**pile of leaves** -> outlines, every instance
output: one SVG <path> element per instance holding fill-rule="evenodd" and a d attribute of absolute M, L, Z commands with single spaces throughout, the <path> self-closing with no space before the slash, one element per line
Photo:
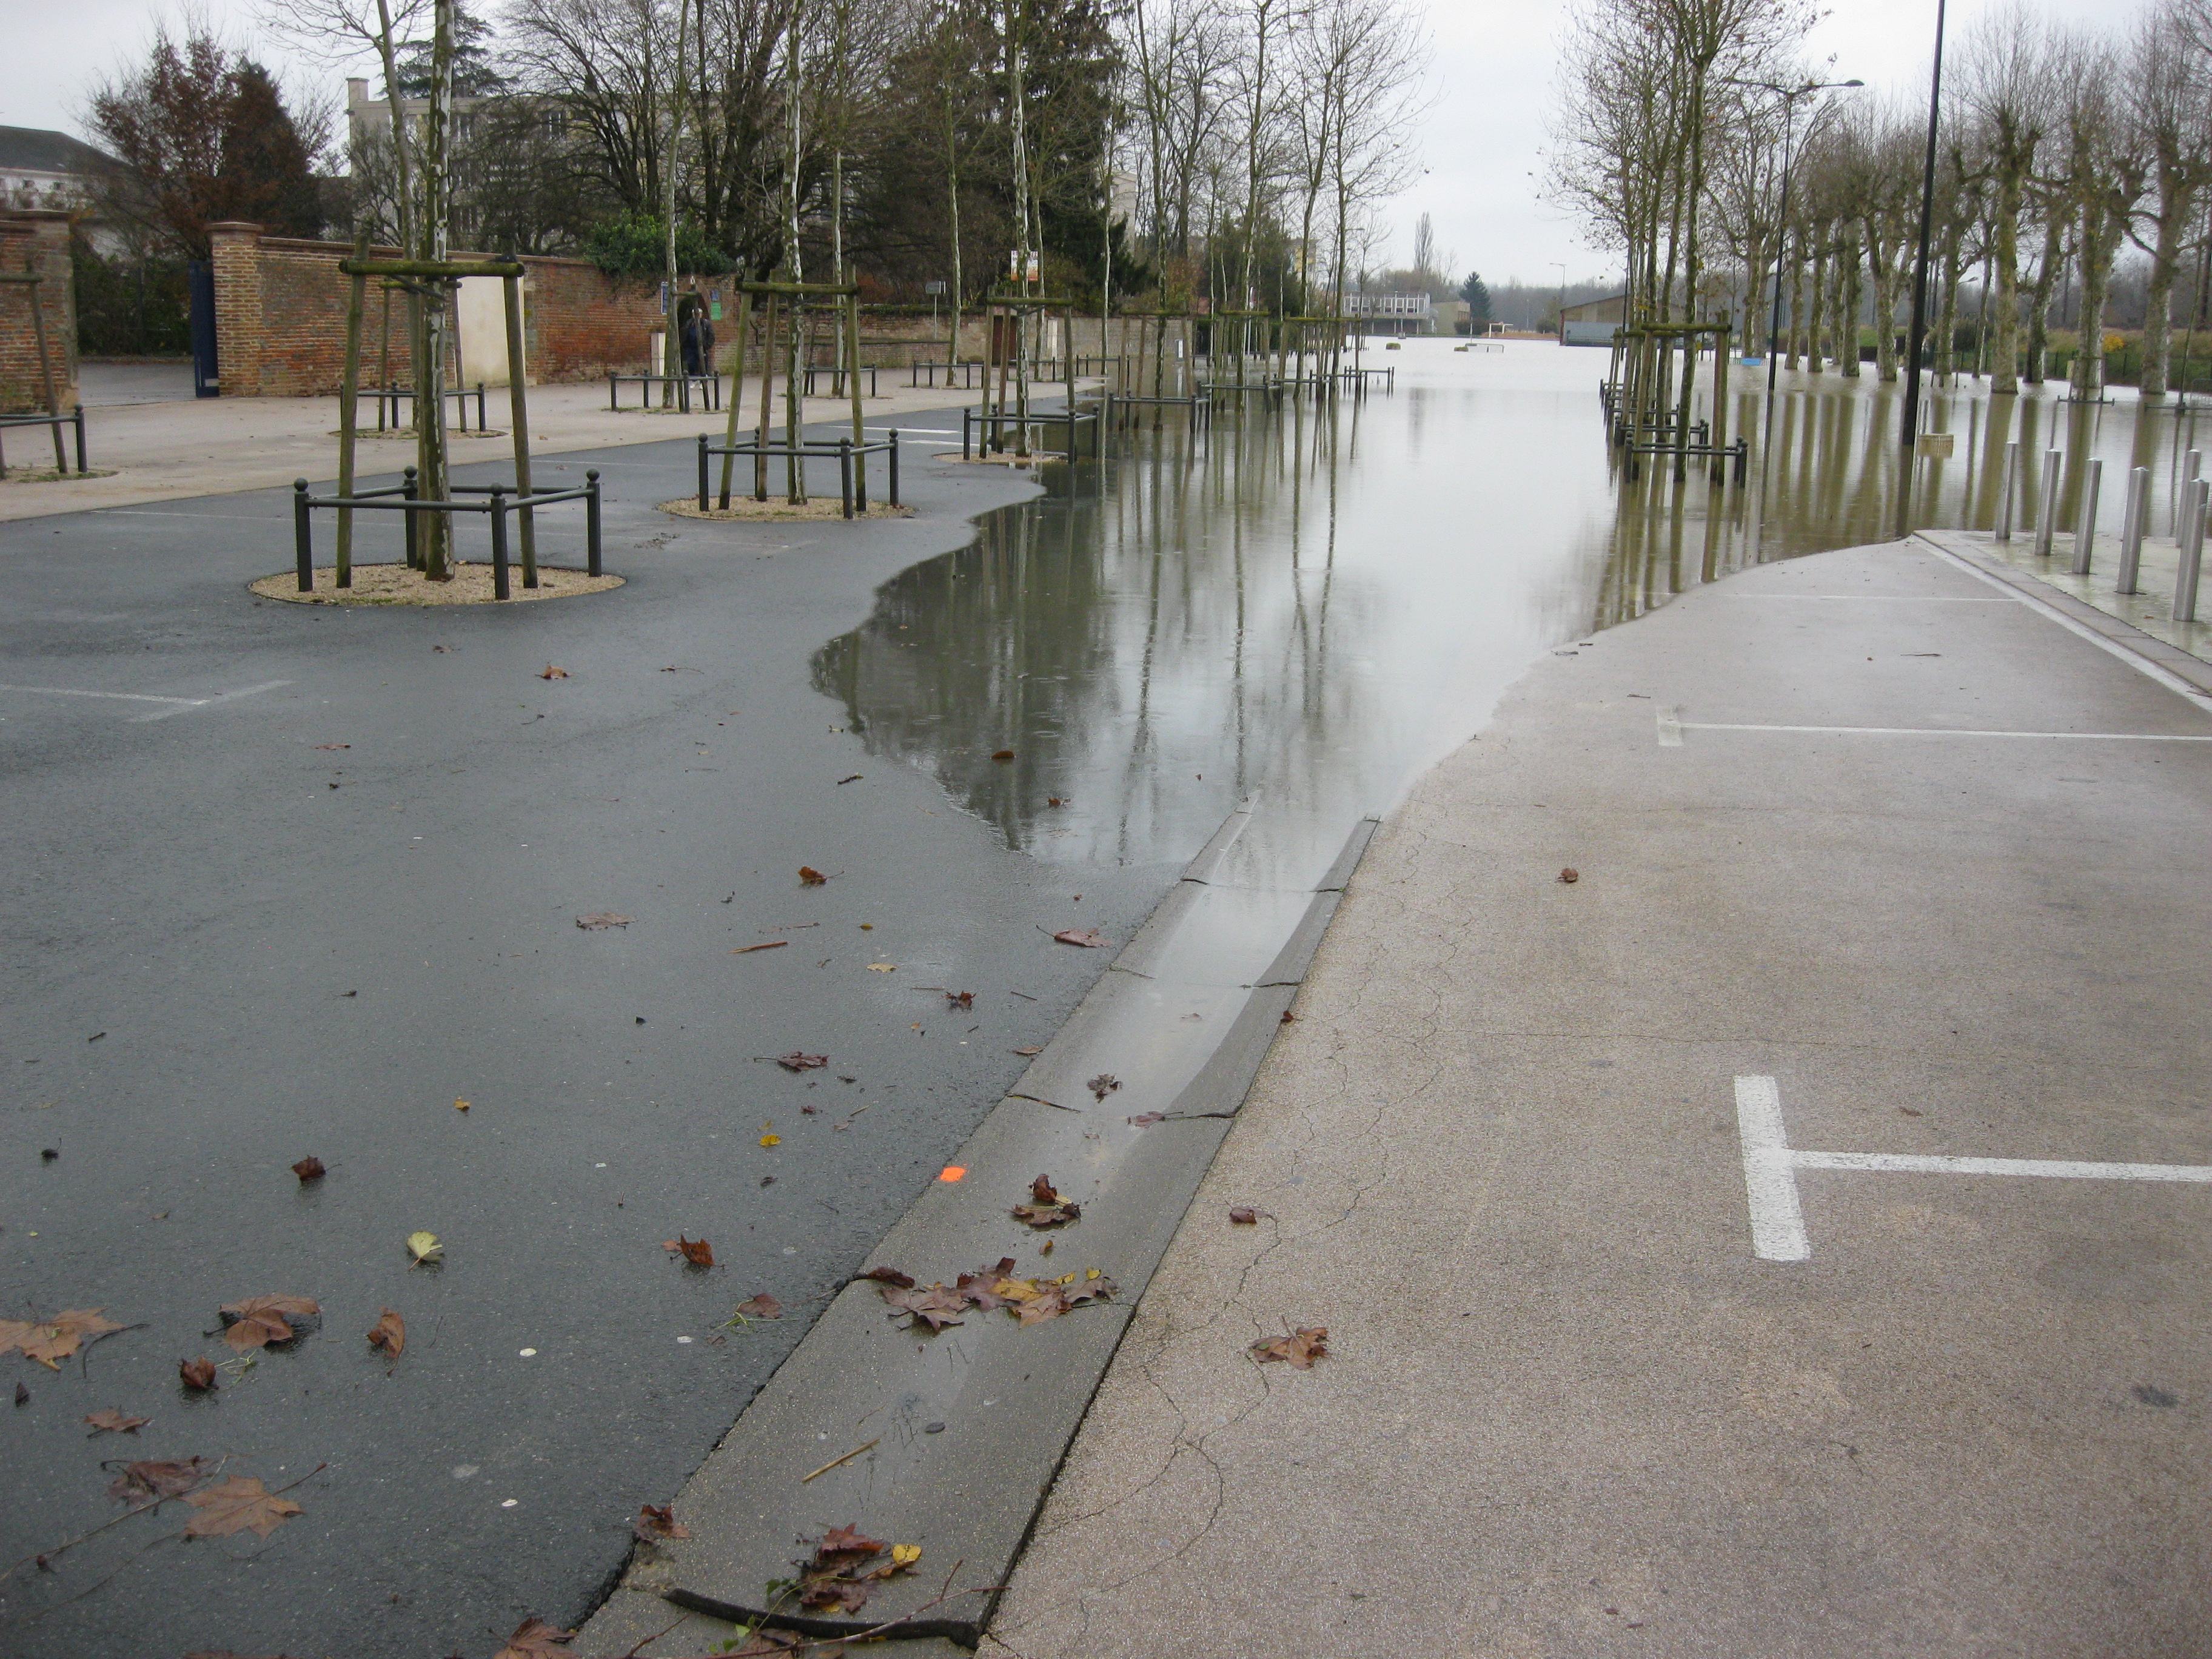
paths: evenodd
<path fill-rule="evenodd" d="M 877 1583 L 910 1569 L 921 1555 L 921 1547 L 910 1545 L 891 1546 L 861 1535 L 854 1525 L 830 1528 L 817 1544 L 810 1559 L 799 1565 L 799 1596 L 803 1607 L 853 1613 L 863 1607 Z M 878 1561 L 888 1553 L 889 1559 Z"/>
<path fill-rule="evenodd" d="M 1031 1202 L 1014 1206 L 1012 1212 L 1014 1217 L 1033 1228 L 1041 1229 L 1057 1227 L 1075 1221 L 1080 1215 L 1079 1206 L 1068 1200 L 1054 1188 L 1048 1175 L 1040 1174 L 1031 1185 Z"/>
<path fill-rule="evenodd" d="M 1085 1304 L 1110 1299 L 1119 1288 L 1097 1268 L 1070 1273 L 1056 1279 L 1017 1277 L 1014 1257 L 1005 1257 L 994 1265 L 960 1274 L 951 1287 L 940 1283 L 921 1288 L 912 1277 L 890 1267 L 878 1267 L 860 1276 L 877 1281 L 884 1299 L 895 1309 L 914 1316 L 908 1329 L 927 1328 L 933 1333 L 964 1322 L 961 1316 L 970 1308 L 981 1311 L 1006 1309 L 1024 1326 L 1041 1322 Z"/>

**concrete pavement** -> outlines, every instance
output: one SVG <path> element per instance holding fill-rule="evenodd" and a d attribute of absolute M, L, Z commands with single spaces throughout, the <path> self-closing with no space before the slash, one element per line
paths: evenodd
<path fill-rule="evenodd" d="M 2212 705 L 2065 626 L 2049 605 L 1919 543 L 1852 550 L 1753 569 L 1543 663 L 1510 694 L 1494 726 L 1433 773 L 1376 836 L 1274 1050 L 1133 1322 L 982 1649 L 993 1656 L 1485 1656 L 2177 1655 L 2207 1651 L 2208 1165 L 2203 824 L 2212 794 Z M 1329 1353 L 1307 1371 L 1246 1357 L 1254 1340 L 1326 1326 Z"/>

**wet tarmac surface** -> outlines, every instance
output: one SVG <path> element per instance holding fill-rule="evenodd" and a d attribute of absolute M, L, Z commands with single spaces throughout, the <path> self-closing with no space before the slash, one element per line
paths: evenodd
<path fill-rule="evenodd" d="M 558 482 L 605 467 L 614 595 L 503 611 L 350 611 L 253 604 L 243 584 L 289 562 L 289 514 L 275 492 L 17 523 L 0 529 L 0 792 L 10 827 L 0 1075 L 0 1317 L 96 1307 L 127 1326 L 52 1370 L 8 1355 L 29 1401 L 9 1409 L 0 1650 L 26 1657 L 188 1651 L 486 1655 L 526 1614 L 579 1620 L 619 1571 L 639 1505 L 666 1503 L 837 1287 L 989 1109 L 1104 964 L 1048 934 L 1076 925 L 1125 940 L 1231 807 L 1260 799 L 1240 855 L 1252 890 L 1311 884 L 1361 816 L 1389 810 L 1422 769 L 1474 732 L 1530 660 L 1754 557 L 1867 540 L 1883 483 L 1876 397 L 1842 390 L 1799 399 L 1816 455 L 1766 495 L 1616 478 L 1594 393 L 1606 354 L 1412 342 L 1394 393 L 1133 434 L 1105 465 L 1046 468 L 1042 482 L 927 461 L 941 435 L 908 452 L 912 520 L 868 525 L 684 525 L 652 509 L 688 487 L 687 443 L 540 464 Z M 104 1494 L 115 1461 L 192 1455 L 280 1487 L 305 1511 L 271 1535 L 180 1541 L 178 1504 L 31 1563 L 124 1511 Z M 305 1339 L 242 1364 L 219 1334 L 221 1305 L 272 1292 L 320 1302 Z M 134 1436 L 85 1437 L 84 1415 L 112 1406 L 153 1419 Z M 225 1366 L 212 1395 L 179 1389 L 177 1361 L 204 1353 Z M 408 1322 L 396 1364 L 363 1340 L 385 1308 Z M 661 1247 L 678 1235 L 712 1242 L 716 1267 L 689 1269 Z M 419 1228 L 444 1241 L 442 1263 L 410 1269 L 404 1239 Z M 781 1321 L 726 1323 L 757 1291 L 787 1309 Z M 541 532 L 554 562 L 578 544 L 565 520 Z M 330 1174 L 303 1187 L 288 1166 L 313 1154 Z M 796 1051 L 830 1063 L 791 1074 L 772 1057 Z"/>

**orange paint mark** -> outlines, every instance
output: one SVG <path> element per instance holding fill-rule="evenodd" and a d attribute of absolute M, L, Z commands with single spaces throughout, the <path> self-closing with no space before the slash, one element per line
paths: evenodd
<path fill-rule="evenodd" d="M 941 1171 L 939 1180 L 949 1182 L 957 1182 L 962 1180 L 967 1172 L 963 1166 L 947 1166 Z"/>

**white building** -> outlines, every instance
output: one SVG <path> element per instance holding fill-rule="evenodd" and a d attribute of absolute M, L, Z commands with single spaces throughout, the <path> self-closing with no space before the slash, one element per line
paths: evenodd
<path fill-rule="evenodd" d="M 1427 293 L 1376 293 L 1352 292 L 1343 296 L 1346 316 L 1368 320 L 1370 333 L 1395 335 L 1423 335 L 1435 332 L 1436 319 L 1434 302 Z"/>
<path fill-rule="evenodd" d="M 88 206 L 94 174 L 115 164 L 103 152 L 64 133 L 48 130 L 0 125 L 0 208 L 75 210 Z"/>

